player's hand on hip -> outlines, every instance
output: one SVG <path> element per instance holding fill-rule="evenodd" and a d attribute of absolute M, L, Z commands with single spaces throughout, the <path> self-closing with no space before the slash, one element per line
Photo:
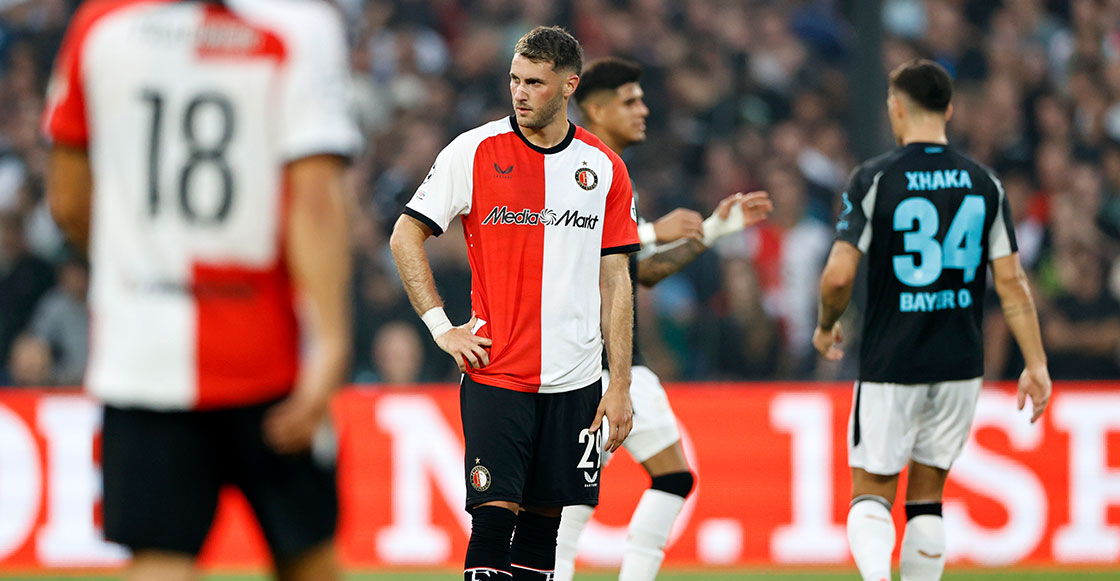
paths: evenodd
<path fill-rule="evenodd" d="M 286 454 L 303 452 L 311 447 L 315 434 L 323 423 L 329 411 L 329 397 L 311 397 L 296 391 L 267 410 L 263 422 L 264 440 L 277 452 Z"/>
<path fill-rule="evenodd" d="M 832 329 L 827 331 L 823 329 L 818 325 L 815 330 L 812 341 L 814 346 L 817 350 L 826 360 L 837 361 L 843 357 L 843 350 L 837 346 L 843 342 L 842 325 L 838 322 L 833 325 Z"/>
<path fill-rule="evenodd" d="M 659 243 L 667 243 L 686 238 L 690 238 L 703 241 L 703 218 L 697 211 L 681 208 L 677 208 L 654 222 L 654 232 Z"/>
<path fill-rule="evenodd" d="M 732 206 L 738 204 L 742 212 L 744 228 L 752 226 L 766 219 L 773 210 L 773 205 L 768 193 L 764 191 L 755 191 L 745 194 L 739 192 L 720 201 L 715 213 L 720 219 L 727 219 L 730 215 Z"/>
<path fill-rule="evenodd" d="M 460 371 L 465 373 L 468 368 L 480 368 L 489 364 L 489 353 L 486 348 L 492 344 L 491 339 L 475 335 L 473 330 L 478 318 L 473 316 L 468 322 L 461 326 L 455 327 L 435 338 L 437 345 L 455 359 Z"/>
<path fill-rule="evenodd" d="M 632 419 L 633 415 L 628 385 L 626 389 L 615 389 L 616 381 L 612 380 L 610 386 L 602 397 L 593 422 L 589 428 L 592 433 L 597 432 L 603 424 L 607 423 L 607 437 L 603 444 L 603 450 L 607 452 L 613 452 L 620 447 L 632 429 Z"/>
<path fill-rule="evenodd" d="M 1033 408 L 1032 412 L 1031 423 L 1036 422 L 1044 412 L 1051 397 L 1052 385 L 1047 366 L 1029 367 L 1025 368 L 1020 377 L 1018 388 L 1018 410 L 1024 409 L 1027 396 L 1030 396 Z"/>

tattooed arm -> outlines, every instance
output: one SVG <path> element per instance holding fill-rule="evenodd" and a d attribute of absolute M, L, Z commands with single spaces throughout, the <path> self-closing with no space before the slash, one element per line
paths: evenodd
<path fill-rule="evenodd" d="M 1046 408 L 1051 392 L 1051 382 L 1048 371 L 1046 356 L 1043 348 L 1037 314 L 1025 274 L 1017 252 L 991 261 L 995 289 L 999 297 L 1006 322 L 1019 346 L 1025 362 L 1025 369 L 1020 377 L 1018 403 L 1020 410 L 1025 404 L 1025 397 L 1030 395 L 1033 406 L 1032 423 L 1038 419 Z"/>

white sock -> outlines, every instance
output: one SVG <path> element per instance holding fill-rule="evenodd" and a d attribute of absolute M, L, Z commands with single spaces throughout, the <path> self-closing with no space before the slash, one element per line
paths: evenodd
<path fill-rule="evenodd" d="M 900 554 L 901 577 L 902 581 L 940 581 L 944 569 L 946 541 L 942 516 L 926 514 L 913 517 L 906 526 Z"/>
<path fill-rule="evenodd" d="M 864 581 L 891 581 L 891 557 L 895 542 L 895 529 L 888 503 L 884 498 L 872 495 L 862 495 L 853 501 L 847 519 L 847 532 L 851 554 Z"/>
<path fill-rule="evenodd" d="M 664 548 L 668 541 L 672 526 L 686 499 L 680 496 L 659 490 L 647 489 L 643 494 L 630 521 L 626 550 L 619 574 L 619 581 L 651 581 L 655 579 L 664 556 Z"/>
<path fill-rule="evenodd" d="M 585 505 L 571 505 L 563 508 L 560 526 L 558 533 L 554 581 L 572 581 L 574 574 L 574 562 L 576 557 L 579 537 L 589 520 L 593 512 L 593 507 Z"/>

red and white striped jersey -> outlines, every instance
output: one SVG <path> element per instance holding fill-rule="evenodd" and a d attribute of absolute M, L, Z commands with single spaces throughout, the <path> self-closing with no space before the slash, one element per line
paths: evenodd
<path fill-rule="evenodd" d="M 288 162 L 316 154 L 351 155 L 361 139 L 349 117 L 347 52 L 341 19 L 326 2 L 311 0 L 229 0 L 222 2 L 139 0 L 85 1 L 70 24 L 55 67 L 43 122 L 45 133 L 59 146 L 87 148 L 93 176 L 90 242 L 91 278 L 91 349 L 85 384 L 94 395 L 114 405 L 169 409 L 216 408 L 258 403 L 290 392 L 298 366 L 299 331 L 283 249 L 285 202 L 284 167 Z"/>
<path fill-rule="evenodd" d="M 427 224 L 439 236 L 454 218 L 461 216 L 472 274 L 472 307 L 481 324 L 476 334 L 492 339 L 489 366 L 468 371 L 471 378 L 481 384 L 527 392 L 561 392 L 588 386 L 601 376 L 600 256 L 633 252 L 639 249 L 631 182 L 623 161 L 594 135 L 572 124 L 563 142 L 547 150 L 529 143 L 512 117 L 494 121 L 459 136 L 440 153 L 430 173 L 406 207 L 405 213 Z"/>

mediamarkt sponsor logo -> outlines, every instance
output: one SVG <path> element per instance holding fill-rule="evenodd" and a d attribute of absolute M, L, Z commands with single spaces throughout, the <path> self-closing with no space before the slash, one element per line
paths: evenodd
<path fill-rule="evenodd" d="M 568 210 L 558 216 L 554 210 L 546 208 L 539 212 L 535 212 L 527 208 L 517 212 L 510 211 L 507 206 L 495 206 L 483 221 L 481 225 L 525 225 L 564 226 L 594 230 L 600 218 L 596 215 L 581 215 L 578 210 Z"/>

